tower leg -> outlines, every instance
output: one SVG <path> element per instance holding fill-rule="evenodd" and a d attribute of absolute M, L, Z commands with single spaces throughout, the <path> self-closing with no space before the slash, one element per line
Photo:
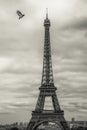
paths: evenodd
<path fill-rule="evenodd" d="M 33 130 L 34 127 L 36 123 L 35 119 L 32 118 L 34 117 L 32 117 L 28 125 L 26 130 Z"/>
<path fill-rule="evenodd" d="M 30 121 L 26 130 L 33 130 L 33 128 L 35 124 L 35 122 L 31 121 Z"/>
<path fill-rule="evenodd" d="M 58 101 L 56 94 L 56 93 L 52 96 L 52 100 L 55 112 L 60 111 L 60 107 Z"/>
<path fill-rule="evenodd" d="M 40 93 L 39 98 L 38 96 L 38 100 L 36 106 L 35 111 L 40 112 L 42 112 L 44 107 L 45 97 L 45 96 Z"/>

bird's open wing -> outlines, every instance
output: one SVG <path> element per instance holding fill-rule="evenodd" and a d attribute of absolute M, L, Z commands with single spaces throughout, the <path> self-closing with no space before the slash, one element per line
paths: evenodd
<path fill-rule="evenodd" d="M 19 15 L 17 16 L 22 16 L 23 15 L 18 9 L 16 13 Z"/>

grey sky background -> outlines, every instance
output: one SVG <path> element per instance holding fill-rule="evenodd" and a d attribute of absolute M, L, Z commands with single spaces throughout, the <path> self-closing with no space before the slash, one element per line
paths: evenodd
<path fill-rule="evenodd" d="M 0 123 L 11 123 L 17 121 L 21 121 L 28 122 L 31 116 L 31 111 L 34 110 L 35 106 L 38 96 L 38 89 L 41 82 L 43 57 L 44 35 L 44 31 L 43 22 L 45 18 L 46 8 L 50 9 L 49 10 L 49 18 L 51 21 L 51 40 L 52 52 L 53 66 L 55 85 L 58 89 L 57 93 L 61 107 L 65 112 L 65 116 L 68 121 L 74 116 L 77 120 L 87 120 L 87 0 L 43 0 L 36 0 L 38 1 L 32 0 L 0 0 Z M 17 8 L 25 14 L 25 17 L 19 21 L 16 12 Z"/>

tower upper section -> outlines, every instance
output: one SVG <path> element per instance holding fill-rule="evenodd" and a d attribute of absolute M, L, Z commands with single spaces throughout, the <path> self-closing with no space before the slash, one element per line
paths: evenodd
<path fill-rule="evenodd" d="M 52 86 L 53 88 L 54 85 L 53 76 L 52 63 L 51 52 L 50 37 L 50 24 L 51 26 L 50 21 L 48 18 L 48 11 L 46 14 L 46 19 L 44 21 L 45 32 L 44 41 L 44 51 L 43 62 L 43 66 L 42 79 L 41 86 L 47 87 L 48 88 Z"/>
<path fill-rule="evenodd" d="M 50 20 L 48 18 L 48 11 L 46 11 L 46 19 L 44 21 L 44 25 L 45 27 L 49 27 L 51 24 L 50 25 Z"/>

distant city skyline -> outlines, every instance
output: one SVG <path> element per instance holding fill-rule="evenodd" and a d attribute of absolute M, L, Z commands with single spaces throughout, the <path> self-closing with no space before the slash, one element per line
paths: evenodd
<path fill-rule="evenodd" d="M 44 0 L 36 0 L 38 1 L 30 0 L 0 0 L 0 123 L 4 124 L 6 123 L 19 122 L 23 121 L 24 122 L 28 122 L 31 116 L 31 111 L 34 110 L 38 96 L 39 91 L 37 90 L 40 86 L 41 82 L 43 58 L 44 34 L 44 30 L 43 23 L 45 18 L 46 12 L 46 8 L 48 8 L 49 19 L 51 20 L 51 27 L 50 31 L 51 35 L 51 44 L 52 56 L 54 79 L 55 85 L 58 89 L 57 94 L 61 108 L 64 110 L 66 120 L 71 120 L 72 117 L 74 117 L 78 120 L 87 120 L 87 63 L 86 58 L 87 60 L 87 13 L 86 15 L 87 7 L 87 0 L 72 0 L 74 1 L 66 0 L 56 0 L 52 1 L 48 0 L 42 1 Z M 25 16 L 19 21 L 16 11 L 18 10 L 22 11 Z"/>

